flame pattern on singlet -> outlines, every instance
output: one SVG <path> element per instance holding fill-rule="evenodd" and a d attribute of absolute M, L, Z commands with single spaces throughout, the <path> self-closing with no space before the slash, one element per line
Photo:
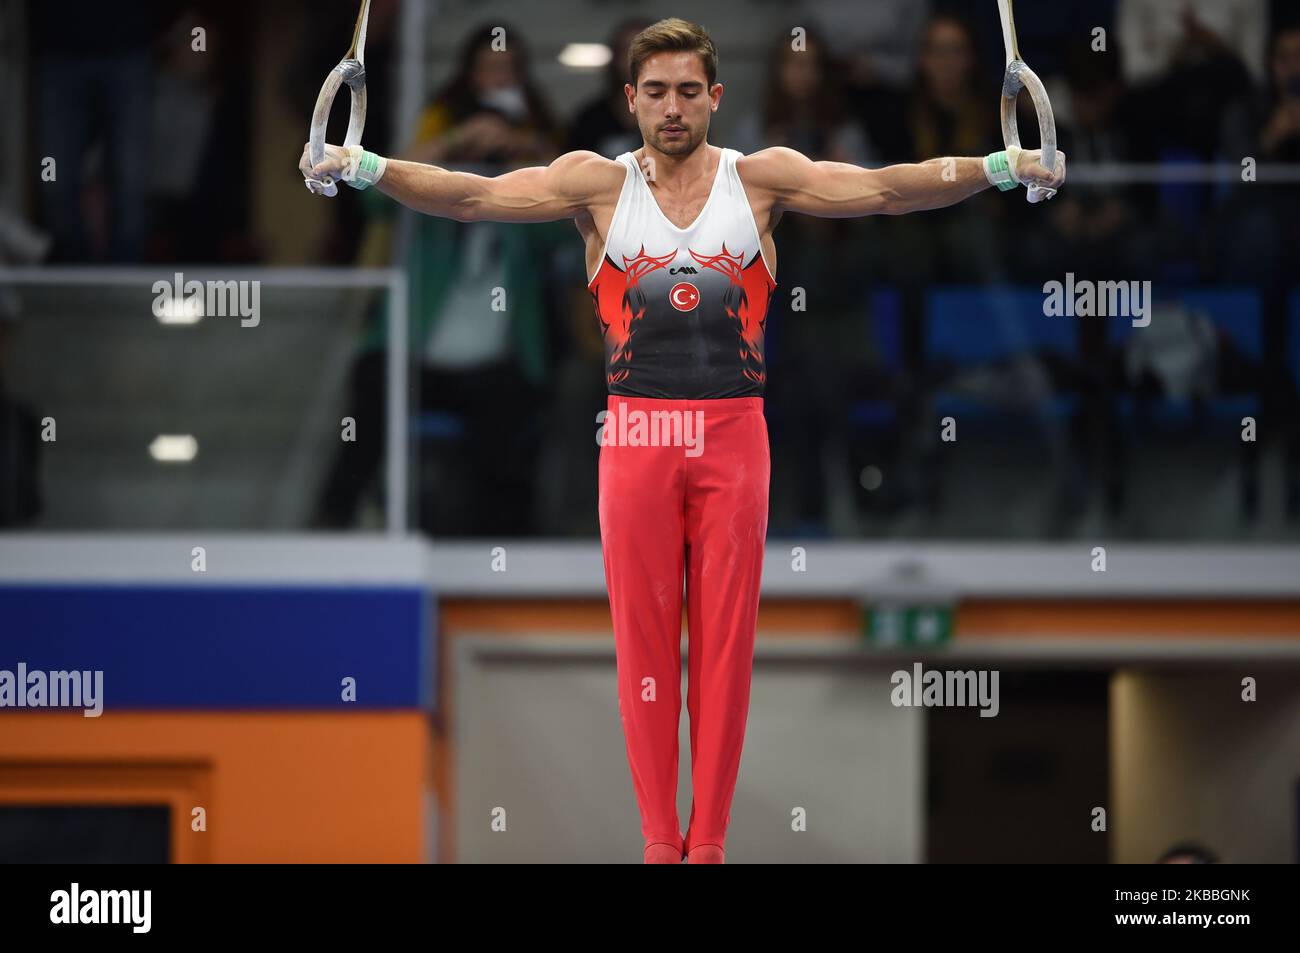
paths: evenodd
<path fill-rule="evenodd" d="M 686 228 L 676 227 L 663 215 L 631 151 L 618 156 L 628 171 L 611 223 L 602 261 L 589 285 L 605 347 L 607 388 L 610 394 L 673 399 L 708 399 L 763 395 L 766 379 L 764 346 L 767 312 L 776 284 L 762 256 L 759 234 L 736 167 L 739 151 L 724 148 L 710 194 L 696 221 Z"/>

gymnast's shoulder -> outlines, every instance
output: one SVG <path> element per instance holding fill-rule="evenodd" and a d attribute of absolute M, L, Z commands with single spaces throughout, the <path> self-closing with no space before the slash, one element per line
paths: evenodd
<path fill-rule="evenodd" d="M 797 181 L 812 163 L 808 157 L 794 149 L 782 146 L 774 146 L 737 158 L 736 167 L 746 188 L 766 191 L 775 194 L 787 190 L 793 181 Z"/>

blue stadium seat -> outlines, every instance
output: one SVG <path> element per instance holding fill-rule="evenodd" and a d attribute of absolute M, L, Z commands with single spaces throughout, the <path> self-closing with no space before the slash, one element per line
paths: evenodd
<path fill-rule="evenodd" d="M 1044 314 L 1044 294 L 1040 288 L 1006 287 L 952 287 L 932 290 L 927 297 L 924 356 L 927 365 L 942 364 L 958 372 L 982 367 L 1023 354 L 1049 352 L 1071 360 L 1078 360 L 1077 317 L 1049 317 Z M 935 399 L 935 410 L 942 416 L 997 418 L 1012 416 L 1007 410 L 971 398 L 940 392 Z M 1077 410 L 1077 394 L 1054 394 L 1045 410 L 1053 417 L 1068 417 Z"/>
<path fill-rule="evenodd" d="M 444 442 L 451 442 L 461 439 L 465 433 L 465 426 L 463 418 L 456 414 L 440 411 L 425 411 L 412 418 L 412 432 L 423 441 Z"/>
<path fill-rule="evenodd" d="M 880 371 L 891 377 L 904 373 L 903 336 L 903 306 L 901 293 L 894 286 L 874 288 L 870 298 L 870 329 L 880 363 Z M 876 399 L 856 402 L 850 409 L 849 418 L 852 425 L 869 429 L 887 429 L 896 426 L 898 417 L 894 401 Z"/>

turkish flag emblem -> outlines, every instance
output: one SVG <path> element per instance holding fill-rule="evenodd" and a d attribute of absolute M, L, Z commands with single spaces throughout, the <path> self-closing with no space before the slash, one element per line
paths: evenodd
<path fill-rule="evenodd" d="M 700 298 L 698 289 L 689 282 L 680 282 L 673 286 L 669 293 L 669 301 L 675 309 L 685 312 L 692 311 L 698 307 Z"/>

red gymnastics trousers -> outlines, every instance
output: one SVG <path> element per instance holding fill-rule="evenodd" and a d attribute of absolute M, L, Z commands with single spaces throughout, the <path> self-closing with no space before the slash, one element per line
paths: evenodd
<path fill-rule="evenodd" d="M 605 571 L 616 646 L 619 707 L 645 844 L 666 843 L 685 852 L 709 843 L 723 849 L 746 729 L 767 518 L 770 469 L 769 447 L 762 397 L 686 400 L 609 396 L 599 459 L 599 514 Z M 681 834 L 676 802 L 678 777 L 683 581 L 688 625 L 688 691 L 693 804 L 686 834 Z"/>

